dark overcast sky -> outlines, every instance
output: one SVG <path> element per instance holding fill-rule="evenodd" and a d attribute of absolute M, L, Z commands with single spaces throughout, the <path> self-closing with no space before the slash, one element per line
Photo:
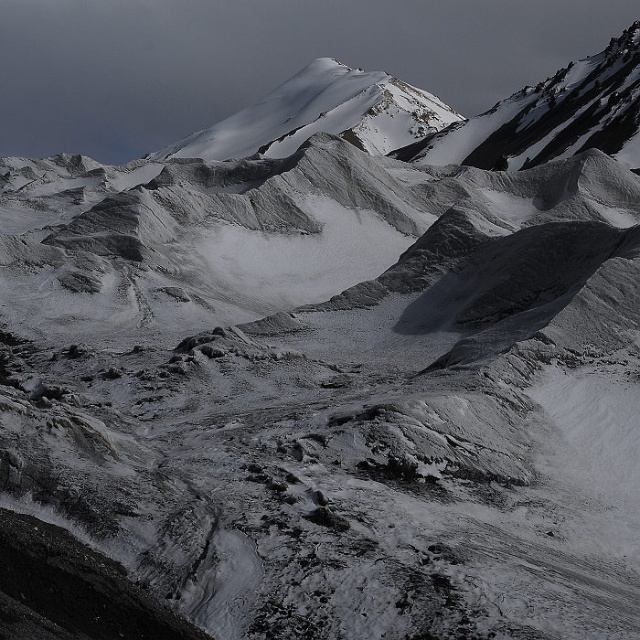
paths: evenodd
<path fill-rule="evenodd" d="M 631 0 L 305 0 L 0 0 L 0 155 L 39 157 L 64 151 L 89 155 L 103 162 L 123 163 L 209 126 L 258 99 L 316 57 L 331 56 L 353 67 L 388 71 L 403 80 L 435 94 L 464 115 L 473 116 L 527 84 L 536 84 L 573 60 L 598 52 L 640 16 Z"/>

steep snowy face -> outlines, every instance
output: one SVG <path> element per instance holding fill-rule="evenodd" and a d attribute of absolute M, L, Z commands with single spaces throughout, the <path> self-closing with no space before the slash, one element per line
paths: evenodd
<path fill-rule="evenodd" d="M 487 112 L 426 139 L 420 144 L 401 151 L 398 157 L 406 160 L 411 159 L 420 164 L 466 164 L 486 169 L 503 168 L 514 170 L 535 166 L 553 159 L 566 158 L 590 148 L 597 148 L 613 156 L 630 169 L 640 168 L 640 21 L 635 23 L 617 39 L 613 39 L 602 53 L 569 65 L 535 87 L 528 86 L 495 106 Z"/>
<path fill-rule="evenodd" d="M 258 152 L 267 157 L 278 158 L 287 156 L 294 152 L 313 134 L 320 132 L 338 135 L 369 153 L 383 155 L 440 130 L 454 122 L 461 122 L 463 118 L 433 95 L 404 83 L 384 72 L 367 72 L 360 69 L 352 69 L 330 58 L 320 58 L 311 63 L 259 102 L 218 123 L 211 128 L 194 134 L 153 154 L 153 159 L 182 158 L 200 158 L 220 161 L 251 156 Z"/>

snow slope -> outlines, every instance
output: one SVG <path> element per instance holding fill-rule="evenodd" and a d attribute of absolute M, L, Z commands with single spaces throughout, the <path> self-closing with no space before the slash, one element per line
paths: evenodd
<path fill-rule="evenodd" d="M 465 164 L 487 169 L 508 167 L 513 170 L 534 166 L 554 159 L 565 158 L 590 148 L 597 148 L 615 157 L 628 168 L 640 168 L 640 156 L 637 142 L 640 118 L 640 22 L 636 22 L 617 39 L 613 39 L 603 52 L 571 64 L 535 87 L 528 87 L 495 105 L 492 109 L 461 124 L 455 124 L 439 134 L 431 135 L 421 143 L 400 151 L 396 156 L 422 164 Z"/>
<path fill-rule="evenodd" d="M 71 220 L 74 216 L 101 200 L 108 194 L 118 193 L 154 178 L 162 169 L 162 165 L 151 162 L 134 162 L 124 167 L 104 166 L 88 157 L 77 155 L 61 154 L 55 157 L 34 160 L 14 157 L 0 158 L 0 221 L 2 234 L 22 234 L 38 230 Z"/>
<path fill-rule="evenodd" d="M 78 337 L 95 335 L 108 317 L 110 325 L 128 333 L 132 340 L 139 331 L 164 333 L 183 329 L 185 322 L 195 329 L 215 323 L 243 322 L 302 304 L 322 301 L 348 287 L 382 273 L 436 218 L 426 206 L 418 185 L 407 189 L 401 163 L 384 159 L 378 161 L 337 138 L 318 136 L 291 158 L 280 160 L 255 160 L 236 163 L 207 163 L 200 161 L 141 162 L 119 173 L 107 168 L 95 171 L 113 173 L 126 189 L 117 193 L 95 177 L 79 177 L 84 194 L 71 207 L 67 177 L 58 180 L 63 193 L 56 193 L 56 182 L 47 183 L 47 194 L 37 193 L 41 186 L 7 187 L 0 208 L 7 202 L 8 233 L 0 237 L 3 263 L 7 268 L 1 277 L 9 293 L 2 303 L 5 317 L 20 320 L 25 331 L 38 335 L 66 332 L 65 325 L 73 318 Z M 129 180 L 152 178 L 130 189 Z M 53 209 L 52 200 L 66 206 Z M 25 270 L 25 262 L 38 267 Z"/>
<path fill-rule="evenodd" d="M 78 629 L 51 603 L 51 581 L 20 581 L 28 552 L 57 585 L 72 585 L 79 558 L 96 558 L 86 582 L 103 587 L 101 603 L 119 607 L 118 589 L 110 590 L 112 572 L 136 586 L 129 602 L 155 601 L 151 622 L 180 613 L 211 638 L 234 640 L 465 638 L 636 639 L 640 621 L 637 605 L 640 582 L 634 407 L 638 404 L 640 269 L 640 178 L 597 149 L 518 172 L 492 172 L 469 166 L 421 167 L 360 151 L 340 138 L 320 133 L 289 157 L 220 162 L 177 158 L 116 168 L 93 166 L 86 159 L 5 160 L 9 175 L 0 202 L 9 230 L 0 236 L 0 506 L 0 535 L 15 542 L 3 556 L 5 578 L 0 581 L 0 634 L 17 638 L 72 638 Z M 75 607 L 82 630 L 95 623 L 95 615 Z M 47 544 L 31 545 L 46 522 Z M 17 529 L 25 512 L 31 527 Z M 82 187 L 82 198 L 65 193 Z"/>
<path fill-rule="evenodd" d="M 156 160 L 171 158 L 200 158 L 220 161 L 251 156 L 258 152 L 266 157 L 279 158 L 292 154 L 312 135 L 320 132 L 339 135 L 367 152 L 383 155 L 463 118 L 433 95 L 404 83 L 384 72 L 369 72 L 350 68 L 330 58 L 320 58 L 311 63 L 259 102 L 218 123 L 211 128 L 194 134 L 151 155 Z"/>
<path fill-rule="evenodd" d="M 194 332 L 216 324 L 246 322 L 305 304 L 320 303 L 350 287 L 378 276 L 441 216 L 453 224 L 438 226 L 453 237 L 468 225 L 483 237 L 507 236 L 524 227 L 585 218 L 623 228 L 636 223 L 637 178 L 601 154 L 592 154 L 520 175 L 498 174 L 470 168 L 419 170 L 386 158 L 374 158 L 340 139 L 318 135 L 290 158 L 248 160 L 235 163 L 211 163 L 195 160 L 174 160 L 164 165 L 143 163 L 125 173 L 130 179 L 154 177 L 151 181 L 117 193 L 86 181 L 82 200 L 50 213 L 49 201 L 65 197 L 54 193 L 39 196 L 28 188 L 6 192 L 5 200 L 27 212 L 25 233 L 1 235 L 0 256 L 6 268 L 1 277 L 6 289 L 1 313 L 12 322 L 19 322 L 26 336 L 65 334 L 68 322 L 73 321 L 78 340 L 93 337 L 106 321 L 134 343 L 140 332 L 167 336 L 182 332 L 187 324 Z"/>

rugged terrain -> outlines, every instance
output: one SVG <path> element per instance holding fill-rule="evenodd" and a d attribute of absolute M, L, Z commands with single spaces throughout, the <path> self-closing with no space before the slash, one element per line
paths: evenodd
<path fill-rule="evenodd" d="M 59 638 L 376 639 L 637 639 L 640 584 L 640 434 L 636 417 L 640 411 L 640 176 L 595 148 L 519 171 L 492 171 L 471 166 L 411 164 L 360 149 L 341 131 L 318 131 L 284 157 L 265 152 L 226 162 L 164 153 L 120 167 L 105 166 L 83 156 L 0 160 L 0 551 L 0 638 Z M 331 72 L 348 79 L 353 72 L 322 61 Z"/>
<path fill-rule="evenodd" d="M 630 169 L 640 169 L 640 22 L 636 22 L 618 38 L 612 38 L 605 51 L 570 64 L 534 87 L 527 86 L 488 111 L 465 122 L 453 124 L 441 133 L 434 133 L 396 153 L 397 157 L 423 164 L 465 164 L 487 169 L 497 168 L 515 170 L 532 167 L 553 159 L 566 158 L 591 148 L 602 150 Z"/>
<path fill-rule="evenodd" d="M 639 178 L 599 151 L 517 173 L 496 173 L 468 167 L 422 168 L 367 155 L 335 137 L 319 136 L 285 161 L 257 159 L 228 164 L 175 160 L 116 169 L 95 167 L 86 159 L 63 156 L 23 167 L 9 159 L 3 206 L 11 205 L 17 233 L 3 236 L 2 482 L 5 507 L 72 532 L 79 542 L 119 563 L 130 579 L 217 638 L 635 637 L 638 587 L 636 381 L 638 370 L 637 271 Z M 33 616 L 48 616 L 37 599 L 18 602 L 2 623 L 8 629 L 25 620 L 16 610 L 31 603 Z M 352 287 L 338 277 L 347 257 L 360 265 Z M 281 251 L 293 264 L 264 259 L 257 273 L 253 254 Z M 340 238 L 366 232 L 370 224 L 378 240 L 341 245 Z M 317 245 L 327 270 L 301 268 Z M 108 185 L 138 177 L 146 183 L 114 194 Z M 233 283 L 214 258 L 217 251 L 236 271 Z M 67 199 L 72 215 L 59 216 L 54 199 Z M 360 188 L 348 191 L 339 178 L 346 172 Z M 293 287 L 279 269 L 289 266 L 299 282 Z M 19 173 L 32 173 L 30 184 L 17 184 Z M 315 207 L 301 197 L 315 192 Z"/>

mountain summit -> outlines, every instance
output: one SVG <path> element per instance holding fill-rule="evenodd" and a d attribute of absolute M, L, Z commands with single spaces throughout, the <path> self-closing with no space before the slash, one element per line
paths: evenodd
<path fill-rule="evenodd" d="M 640 167 L 640 21 L 637 21 L 618 38 L 613 38 L 603 52 L 569 65 L 535 87 L 528 86 L 497 104 L 490 110 L 460 125 L 454 125 L 441 133 L 429 136 L 422 143 L 396 153 L 397 158 L 408 160 L 413 159 L 421 164 L 464 164 L 486 169 L 507 168 L 514 170 L 535 166 L 554 159 L 563 159 L 591 148 L 598 148 L 632 169 Z"/>
<path fill-rule="evenodd" d="M 369 72 L 351 68 L 331 58 L 320 58 L 315 60 L 260 101 L 207 129 L 196 133 L 153 154 L 152 159 L 161 160 L 174 157 L 198 157 L 207 160 L 222 160 L 252 156 L 258 151 L 268 157 L 285 157 L 291 154 L 314 133 L 322 132 L 341 136 L 361 149 L 376 155 L 383 155 L 442 129 L 452 123 L 460 122 L 463 118 L 433 95 L 409 85 L 384 72 Z"/>

